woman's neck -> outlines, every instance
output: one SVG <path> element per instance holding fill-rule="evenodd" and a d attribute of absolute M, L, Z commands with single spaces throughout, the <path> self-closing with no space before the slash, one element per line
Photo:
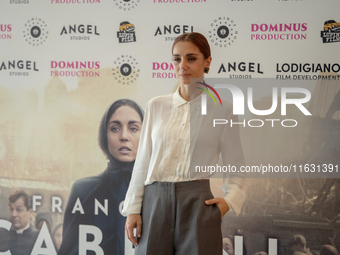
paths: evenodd
<path fill-rule="evenodd" d="M 197 83 L 196 82 L 195 87 L 191 87 L 193 86 L 189 84 L 181 84 L 179 89 L 179 93 L 182 98 L 187 101 L 193 100 L 194 99 L 199 96 L 202 92 L 202 90 L 200 89 L 196 89 L 196 87 L 200 87 L 204 88 L 205 87 L 201 84 Z"/>

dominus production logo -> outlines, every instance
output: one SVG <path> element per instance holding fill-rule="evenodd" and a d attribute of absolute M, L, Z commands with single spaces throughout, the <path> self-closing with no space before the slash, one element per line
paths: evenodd
<path fill-rule="evenodd" d="M 323 32 L 322 30 L 321 33 L 321 38 L 323 39 L 323 43 L 327 43 L 340 42 L 340 23 L 334 20 L 328 20 L 324 22 Z"/>
<path fill-rule="evenodd" d="M 141 0 L 113 0 L 114 4 L 117 8 L 121 10 L 126 11 L 134 10 L 138 5 L 140 1 Z"/>
<path fill-rule="evenodd" d="M 113 75 L 115 80 L 117 80 L 119 84 L 126 85 L 134 85 L 139 75 L 138 63 L 137 59 L 130 55 L 126 54 L 119 57 L 118 57 L 116 61 L 114 61 L 114 65 L 117 66 L 113 69 Z"/>
<path fill-rule="evenodd" d="M 12 24 L 0 24 L 0 40 L 11 39 L 12 37 Z"/>
<path fill-rule="evenodd" d="M 26 42 L 30 45 L 35 46 L 39 46 L 43 44 L 48 38 L 49 33 L 47 30 L 47 24 L 40 18 L 31 18 L 25 23 L 23 32 L 23 36 Z"/>
<path fill-rule="evenodd" d="M 135 26 L 131 23 L 128 21 L 124 21 L 120 23 L 119 30 L 117 33 L 117 38 L 119 39 L 119 43 L 123 43 L 136 42 L 135 30 Z"/>
<path fill-rule="evenodd" d="M 225 48 L 229 46 L 233 43 L 234 43 L 237 38 L 238 34 L 238 32 L 236 29 L 236 24 L 233 20 L 228 17 L 219 17 L 215 19 L 210 24 L 211 28 L 212 29 L 208 31 L 209 35 L 209 40 L 213 45 L 221 48 Z"/>

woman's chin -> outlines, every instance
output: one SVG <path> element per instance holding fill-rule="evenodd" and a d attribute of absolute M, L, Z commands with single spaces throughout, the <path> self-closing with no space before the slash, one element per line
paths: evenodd
<path fill-rule="evenodd" d="M 190 79 L 181 79 L 179 80 L 180 84 L 186 86 L 190 86 L 191 82 L 194 81 L 194 82 L 197 81 L 195 82 L 199 81 L 202 82 L 203 80 L 203 78 L 192 78 Z"/>
<path fill-rule="evenodd" d="M 135 160 L 135 158 L 130 155 L 118 155 L 120 156 L 116 157 L 116 159 L 122 162 L 126 163 L 131 162 Z"/>

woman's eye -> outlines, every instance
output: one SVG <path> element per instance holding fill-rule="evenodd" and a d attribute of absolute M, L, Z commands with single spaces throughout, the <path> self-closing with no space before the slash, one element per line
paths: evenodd
<path fill-rule="evenodd" d="M 132 127 L 131 130 L 133 132 L 137 132 L 138 130 L 138 128 L 134 127 Z"/>
<path fill-rule="evenodd" d="M 196 60 L 196 58 L 190 58 L 187 60 L 191 62 Z"/>
<path fill-rule="evenodd" d="M 179 60 L 179 58 L 173 58 L 173 62 L 178 62 Z"/>
<path fill-rule="evenodd" d="M 117 127 L 111 127 L 111 131 L 114 132 L 116 132 L 120 129 Z"/>

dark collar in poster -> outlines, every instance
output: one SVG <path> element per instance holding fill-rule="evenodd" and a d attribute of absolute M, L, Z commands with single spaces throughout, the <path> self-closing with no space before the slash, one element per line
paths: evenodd
<path fill-rule="evenodd" d="M 124 193 L 124 198 L 127 191 L 128 190 L 120 185 L 125 183 L 129 184 L 131 178 L 134 162 L 134 161 L 127 164 L 120 164 L 108 162 L 106 170 L 97 176 L 87 177 L 76 181 L 76 183 L 81 182 L 81 189 L 87 193 L 82 197 L 81 202 L 82 204 L 86 204 L 88 199 L 92 197 L 96 190 L 101 189 L 104 182 L 110 185 L 111 190 L 116 192 L 111 195 L 117 196 L 117 192 Z"/>
<path fill-rule="evenodd" d="M 37 238 L 38 234 L 38 231 L 36 230 L 30 225 L 29 229 L 24 230 L 22 234 L 17 234 L 15 230 L 11 229 L 9 237 L 9 244 L 8 248 L 10 251 L 12 255 L 30 255 Z"/>

